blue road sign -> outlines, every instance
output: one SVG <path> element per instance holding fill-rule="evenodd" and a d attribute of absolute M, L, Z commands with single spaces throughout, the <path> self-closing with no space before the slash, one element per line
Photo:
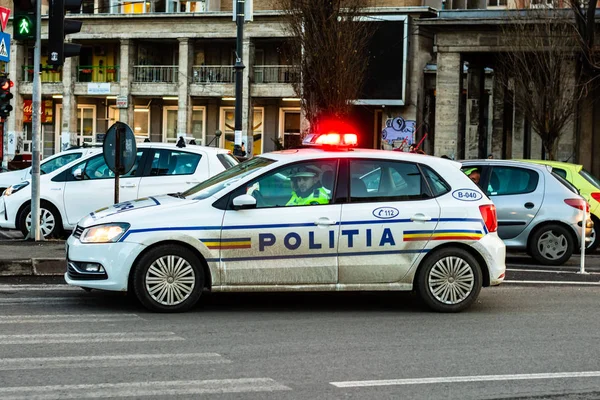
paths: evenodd
<path fill-rule="evenodd" d="M 9 33 L 0 32 L 0 61 L 9 62 L 10 60 L 10 41 L 11 37 Z"/>

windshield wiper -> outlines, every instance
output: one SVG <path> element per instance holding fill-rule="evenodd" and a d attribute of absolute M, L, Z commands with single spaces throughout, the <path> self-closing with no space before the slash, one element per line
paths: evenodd
<path fill-rule="evenodd" d="M 170 196 L 182 199 L 186 199 L 185 195 L 184 197 L 182 193 L 183 192 L 176 192 L 178 193 L 173 193 L 167 194 Z"/>

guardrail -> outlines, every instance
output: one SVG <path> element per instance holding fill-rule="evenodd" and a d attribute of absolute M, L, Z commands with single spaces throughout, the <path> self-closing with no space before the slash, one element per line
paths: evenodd
<path fill-rule="evenodd" d="M 255 65 L 253 68 L 253 83 L 290 83 L 299 82 L 299 67 L 295 65 Z"/>
<path fill-rule="evenodd" d="M 119 66 L 77 66 L 77 82 L 119 82 Z"/>
<path fill-rule="evenodd" d="M 174 83 L 178 82 L 178 66 L 150 66 L 146 65 L 142 66 L 138 65 L 133 67 L 133 82 L 140 83 Z"/>
<path fill-rule="evenodd" d="M 233 66 L 227 65 L 223 65 L 207 66 L 204 65 L 200 66 L 192 66 L 192 82 L 200 84 L 221 83 L 235 83 L 235 72 Z"/>

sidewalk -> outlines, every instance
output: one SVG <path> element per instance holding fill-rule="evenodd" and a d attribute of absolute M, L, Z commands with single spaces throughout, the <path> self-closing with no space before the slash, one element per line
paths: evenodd
<path fill-rule="evenodd" d="M 52 240 L 41 242 L 33 242 L 22 240 L 0 240 L 0 276 L 37 276 L 60 275 L 66 273 L 65 250 L 65 241 Z"/>

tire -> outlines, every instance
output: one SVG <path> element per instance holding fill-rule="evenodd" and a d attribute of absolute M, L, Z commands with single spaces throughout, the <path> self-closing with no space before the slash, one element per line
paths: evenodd
<path fill-rule="evenodd" d="M 481 267 L 478 262 L 468 251 L 458 248 L 445 248 L 435 252 L 425 259 L 417 274 L 417 292 L 425 304 L 434 311 L 449 313 L 454 312 L 459 312 L 469 307 L 477 298 L 481 289 L 483 281 Z"/>
<path fill-rule="evenodd" d="M 59 237 L 63 232 L 62 220 L 59 211 L 51 204 L 42 200 L 40 203 L 40 211 L 41 221 L 40 226 L 42 235 L 46 238 Z M 20 214 L 19 213 L 17 228 L 21 231 L 24 236 L 28 235 L 31 225 L 31 205 L 27 204 L 22 210 Z"/>
<path fill-rule="evenodd" d="M 564 264 L 573 254 L 575 246 L 575 240 L 568 228 L 558 224 L 547 224 L 535 230 L 529 241 L 529 251 L 535 260 L 544 265 L 551 265 L 556 266 Z"/>
<path fill-rule="evenodd" d="M 193 252 L 186 248 L 176 245 L 163 245 L 150 250 L 143 255 L 136 266 L 133 278 L 134 291 L 137 298 L 145 308 L 157 312 L 183 312 L 194 306 L 200 298 L 204 285 L 204 273 L 201 262 Z"/>

